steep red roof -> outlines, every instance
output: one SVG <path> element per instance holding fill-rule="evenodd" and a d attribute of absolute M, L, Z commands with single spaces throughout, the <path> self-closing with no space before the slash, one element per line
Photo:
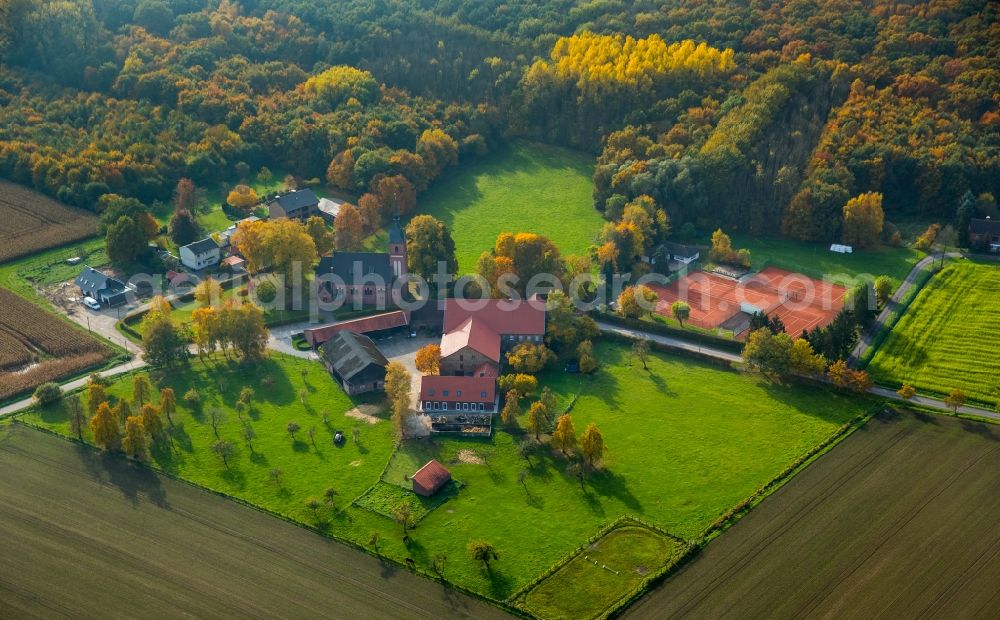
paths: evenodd
<path fill-rule="evenodd" d="M 500 336 L 484 322 L 475 317 L 470 317 L 455 329 L 444 334 L 441 341 L 441 357 L 447 357 L 468 346 L 489 359 L 499 363 L 500 359 Z"/>
<path fill-rule="evenodd" d="M 485 403 L 490 404 L 494 403 L 496 396 L 496 379 L 492 377 L 445 376 L 422 376 L 421 381 L 420 401 Z"/>
<path fill-rule="evenodd" d="M 423 466 L 411 477 L 414 487 L 418 486 L 429 493 L 433 493 L 439 489 L 451 479 L 451 475 L 448 469 L 435 459 L 432 459 Z"/>
<path fill-rule="evenodd" d="M 449 299 L 445 300 L 443 331 L 448 333 L 458 328 L 467 320 L 472 317 L 482 322 L 498 335 L 545 335 L 545 302 L 535 297 L 530 300 L 467 300 Z"/>
<path fill-rule="evenodd" d="M 395 311 L 331 324 L 314 328 L 303 329 L 303 337 L 311 345 L 315 347 L 330 339 L 333 335 L 341 331 L 350 331 L 362 334 L 402 327 L 409 324 L 409 314 L 403 311 Z"/>

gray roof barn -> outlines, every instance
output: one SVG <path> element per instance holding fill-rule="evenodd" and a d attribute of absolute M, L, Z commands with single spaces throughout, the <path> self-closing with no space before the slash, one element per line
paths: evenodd
<path fill-rule="evenodd" d="M 378 389 L 385 376 L 385 371 L 388 361 L 369 337 L 350 331 L 342 331 L 337 333 L 322 345 L 319 352 L 326 366 L 340 381 L 346 391 L 351 394 Z"/>

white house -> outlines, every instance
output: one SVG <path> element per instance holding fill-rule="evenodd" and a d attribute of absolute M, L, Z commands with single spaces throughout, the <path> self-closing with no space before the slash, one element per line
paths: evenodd
<path fill-rule="evenodd" d="M 196 271 L 217 265 L 220 260 L 220 249 L 217 243 L 211 238 L 206 238 L 181 247 L 179 251 L 181 263 L 188 268 Z"/>

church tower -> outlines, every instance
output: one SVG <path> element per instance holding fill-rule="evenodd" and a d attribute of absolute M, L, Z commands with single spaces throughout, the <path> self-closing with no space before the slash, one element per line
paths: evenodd
<path fill-rule="evenodd" d="M 394 278 L 398 278 L 407 274 L 407 263 L 406 242 L 405 235 L 399 223 L 399 217 L 395 216 L 388 233 L 389 253 L 392 270 Z"/>

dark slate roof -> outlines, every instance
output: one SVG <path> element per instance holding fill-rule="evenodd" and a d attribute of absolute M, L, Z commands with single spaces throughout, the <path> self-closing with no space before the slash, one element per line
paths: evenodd
<path fill-rule="evenodd" d="M 304 189 L 291 192 L 278 197 L 272 202 L 277 204 L 287 213 L 319 205 L 319 200 L 315 193 L 310 189 Z"/>
<path fill-rule="evenodd" d="M 1000 235 L 1000 220 L 986 219 L 972 219 L 969 226 L 970 233 L 980 235 Z"/>
<path fill-rule="evenodd" d="M 187 248 L 196 255 L 203 254 L 219 248 L 218 244 L 210 237 L 191 243 L 183 247 Z"/>
<path fill-rule="evenodd" d="M 700 252 L 699 248 L 682 244 L 671 242 L 666 242 L 661 246 L 672 256 L 678 255 L 680 256 L 691 257 Z"/>
<path fill-rule="evenodd" d="M 347 252 L 336 252 L 331 256 L 322 257 L 316 270 L 317 276 L 332 274 L 342 279 L 347 285 L 362 284 L 362 277 L 372 274 L 378 274 L 389 287 L 394 281 L 388 253 Z M 356 280 L 355 276 L 356 272 L 361 276 Z M 355 270 L 355 263 L 359 264 L 357 271 Z"/>
<path fill-rule="evenodd" d="M 321 350 L 324 357 L 330 363 L 337 375 L 346 381 L 373 364 L 384 368 L 389 363 L 370 338 L 364 335 L 349 331 L 340 331 L 322 345 Z"/>
<path fill-rule="evenodd" d="M 96 296 L 99 292 L 104 291 L 106 295 L 112 295 L 124 292 L 126 285 L 119 280 L 98 271 L 86 265 L 82 272 L 75 280 L 75 284 L 89 296 Z"/>
<path fill-rule="evenodd" d="M 405 235 L 399 223 L 399 218 L 394 216 L 393 222 L 388 232 L 388 242 L 391 244 L 405 244 Z"/>

